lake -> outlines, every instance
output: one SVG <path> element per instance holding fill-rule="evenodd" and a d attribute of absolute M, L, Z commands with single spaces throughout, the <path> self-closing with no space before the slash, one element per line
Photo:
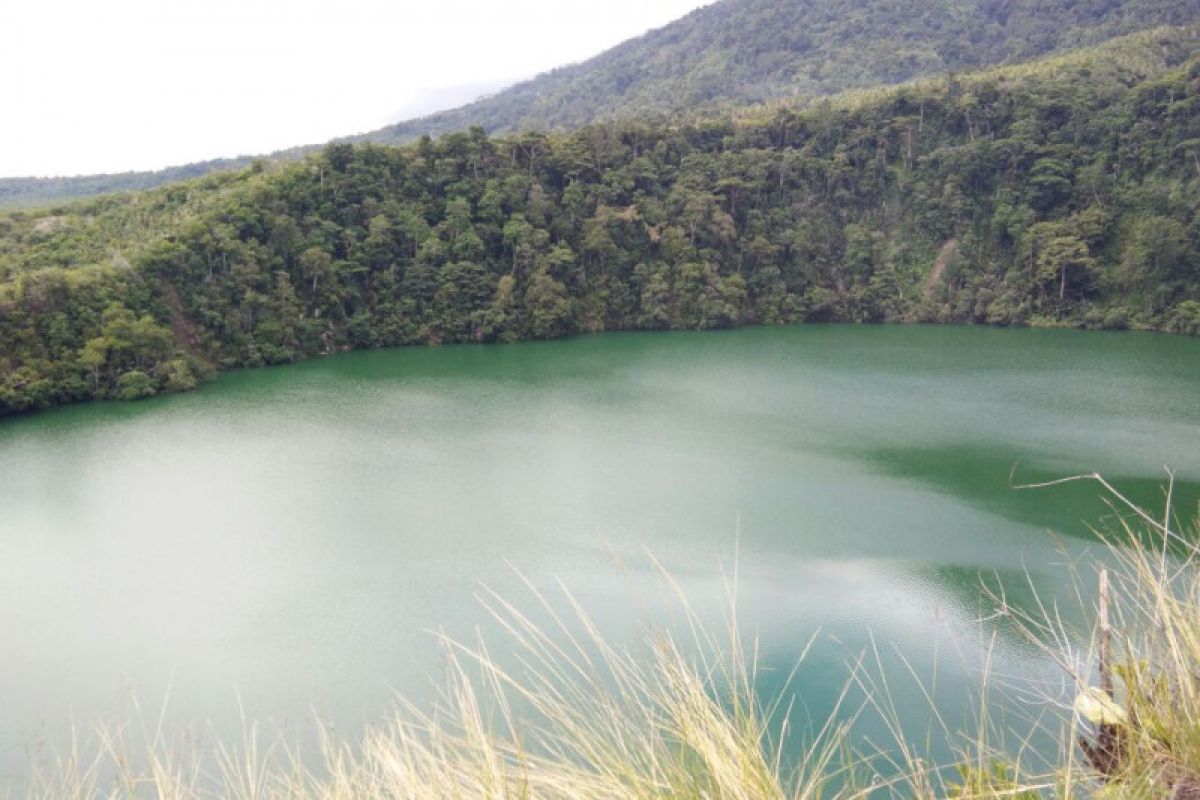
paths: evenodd
<path fill-rule="evenodd" d="M 1093 483 L 1017 492 L 1009 481 L 1037 481 L 1098 470 L 1142 502 L 1160 504 L 1165 465 L 1175 471 L 1178 508 L 1193 516 L 1200 498 L 1200 340 L 1149 334 L 949 327 L 798 326 L 704 333 L 610 334 L 550 342 L 360 352 L 225 376 L 193 393 L 128 404 L 94 403 L 0 421 L 0 775 L 18 776 L 39 741 L 61 742 L 70 725 L 140 715 L 181 725 L 201 722 L 233 737 L 242 714 L 288 729 L 318 714 L 348 732 L 383 716 L 396 693 L 422 700 L 442 681 L 443 656 L 435 631 L 505 647 L 480 599 L 492 590 L 520 607 L 535 605 L 524 582 L 551 593 L 561 580 L 615 642 L 636 643 L 680 618 L 653 559 L 677 580 L 700 617 L 720 628 L 728 579 L 737 571 L 739 619 L 761 642 L 764 692 L 786 673 L 814 631 L 819 638 L 795 680 L 803 718 L 822 719 L 845 679 L 847 663 L 874 639 L 886 662 L 900 652 L 919 674 L 938 674 L 938 697 L 951 724 L 971 715 L 966 689 L 978 676 L 987 635 L 980 576 L 1009 586 L 1011 603 L 1030 603 L 1031 586 L 1049 598 L 1069 598 L 1065 558 L 1086 557 L 1093 525 L 1109 513 Z M 1053 667 L 1003 629 L 990 659 L 998 673 L 1029 676 L 1070 700 Z M 893 688 L 900 707 L 920 719 L 921 692 L 898 677 Z"/>

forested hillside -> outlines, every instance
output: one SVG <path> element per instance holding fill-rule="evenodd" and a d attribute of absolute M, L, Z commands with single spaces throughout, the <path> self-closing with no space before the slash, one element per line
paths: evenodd
<path fill-rule="evenodd" d="M 1116 36 L 1156 26 L 1190 24 L 1200 19 L 1200 0 L 790 0 L 721 0 L 580 64 L 561 68 L 466 106 L 367 134 L 362 139 L 381 142 L 404 142 L 422 135 L 450 132 L 478 125 L 490 132 L 572 129 L 601 120 L 645 114 L 686 114 L 778 98 L 811 99 L 848 90 L 1032 59 L 1049 53 L 1094 44 Z"/>
<path fill-rule="evenodd" d="M 87 197 L 116 192 L 149 189 L 171 182 L 197 178 L 215 171 L 240 169 L 249 165 L 253 159 L 248 157 L 227 159 L 217 159 L 158 170 L 82 176 L 41 178 L 37 177 L 0 178 L 0 207 L 36 206 L 60 202 L 66 199 Z"/>
<path fill-rule="evenodd" d="M 1158 26 L 1191 24 L 1200 18 L 1200 0 L 820 0 L 721 0 L 580 64 L 561 68 L 466 106 L 349 138 L 355 141 L 394 143 L 481 126 L 490 133 L 530 130 L 571 130 L 597 121 L 638 116 L 649 119 L 694 119 L 722 108 L 783 98 L 801 102 L 833 93 L 1019 61 L 1101 42 L 1112 37 Z M 45 179 L 0 179 L 0 206 L 24 206 L 115 191 L 146 188 L 247 162 L 244 158 L 199 163 L 157 172 Z M 271 155 L 284 160 L 302 156 L 309 148 L 301 147 Z"/>
<path fill-rule="evenodd" d="M 1195 30 L 1158 30 L 1040 63 L 836 98 L 807 109 L 761 107 L 706 123 L 664 125 L 624 121 L 591 126 L 571 134 L 489 138 L 480 128 L 402 147 L 336 144 L 298 164 L 266 165 L 147 192 L 86 202 L 44 213 L 0 215 L 0 411 L 9 412 L 96 397 L 135 397 L 191 387 L 210 370 L 287 361 L 341 349 L 554 337 L 583 331 L 720 327 L 805 321 L 914 321 L 1150 328 L 1200 333 L 1200 44 Z"/>

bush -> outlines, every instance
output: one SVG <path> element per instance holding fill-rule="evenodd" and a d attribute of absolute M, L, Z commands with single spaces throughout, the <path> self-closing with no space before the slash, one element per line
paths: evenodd
<path fill-rule="evenodd" d="M 134 400 L 154 395 L 157 391 L 157 385 L 153 378 L 141 370 L 131 370 L 122 374 L 118 379 L 115 392 L 115 398 L 122 400 Z"/>
<path fill-rule="evenodd" d="M 198 381 L 186 359 L 178 358 L 166 363 L 162 371 L 165 377 L 165 387 L 167 391 L 174 392 L 188 391 L 195 388 Z"/>
<path fill-rule="evenodd" d="M 1188 300 L 1178 304 L 1169 314 L 1167 324 L 1168 332 L 1189 335 L 1200 335 L 1200 302 Z"/>

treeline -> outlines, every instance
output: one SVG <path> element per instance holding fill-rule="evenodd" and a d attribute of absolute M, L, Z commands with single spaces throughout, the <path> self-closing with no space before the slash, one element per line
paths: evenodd
<path fill-rule="evenodd" d="M 403 147 L 332 145 L 298 165 L 256 165 L 247 171 L 31 214 L 0 216 L 0 413 L 97 397 L 133 397 L 189 388 L 214 369 L 283 362 L 343 349 L 415 344 L 509 341 L 617 329 L 691 329 L 808 321 L 933 322 L 1147 328 L 1200 334 L 1200 44 L 1193 30 L 1161 30 L 1041 64 L 895 88 L 868 100 L 849 98 L 801 111 L 779 108 L 741 114 L 739 119 L 678 126 L 619 121 L 560 136 L 531 133 L 496 139 L 477 129 Z"/>

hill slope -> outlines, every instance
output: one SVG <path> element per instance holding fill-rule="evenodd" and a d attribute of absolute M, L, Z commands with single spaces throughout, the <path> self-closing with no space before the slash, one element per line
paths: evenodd
<path fill-rule="evenodd" d="M 808 0 L 720 0 L 664 27 L 624 43 L 584 63 L 558 69 L 461 108 L 393 125 L 349 140 L 394 143 L 480 126 L 490 133 L 527 129 L 568 130 L 599 120 L 634 116 L 685 113 L 691 118 L 725 106 L 783 98 L 809 99 L 850 89 L 897 83 L 919 77 L 1019 61 L 1162 25 L 1184 25 L 1200 19 L 1200 0 Z M 0 179 L 0 206 L 28 205 L 128 189 L 142 189 L 215 170 L 245 165 L 247 158 L 206 162 L 158 172 L 48 179 Z M 312 149 L 300 147 L 273 156 L 296 159 Z"/>
<path fill-rule="evenodd" d="M 237 170 L 248 166 L 253 160 L 250 156 L 199 162 L 157 170 L 65 177 L 40 178 L 36 177 L 0 178 L 0 208 L 45 205 L 75 198 L 89 197 L 117 192 L 150 189 L 167 183 L 195 178 L 217 171 Z"/>
<path fill-rule="evenodd" d="M 1087 51 L 1016 67 L 845 96 L 807 110 L 759 107 L 717 122 L 666 126 L 634 121 L 600 124 L 569 135 L 524 134 L 492 139 L 477 130 L 402 147 L 336 144 L 298 164 L 264 165 L 146 192 L 89 201 L 54 212 L 0 215 L 0 413 L 98 397 L 133 398 L 192 387 L 209 370 L 293 360 L 340 349 L 547 337 L 614 329 L 708 328 L 803 321 L 914 321 L 1150 328 L 1200 334 L 1200 41 L 1196 29 L 1142 33 Z"/>
<path fill-rule="evenodd" d="M 524 129 L 572 129 L 598 120 L 652 113 L 688 112 L 783 97 L 814 98 L 847 90 L 1026 60 L 1057 51 L 1078 48 L 1134 31 L 1165 25 L 1185 25 L 1200 19 L 1200 0 L 827 0 L 722 0 L 580 64 L 561 68 L 464 107 L 391 126 L 356 138 L 381 142 L 399 142 L 479 125 L 490 133 Z"/>

